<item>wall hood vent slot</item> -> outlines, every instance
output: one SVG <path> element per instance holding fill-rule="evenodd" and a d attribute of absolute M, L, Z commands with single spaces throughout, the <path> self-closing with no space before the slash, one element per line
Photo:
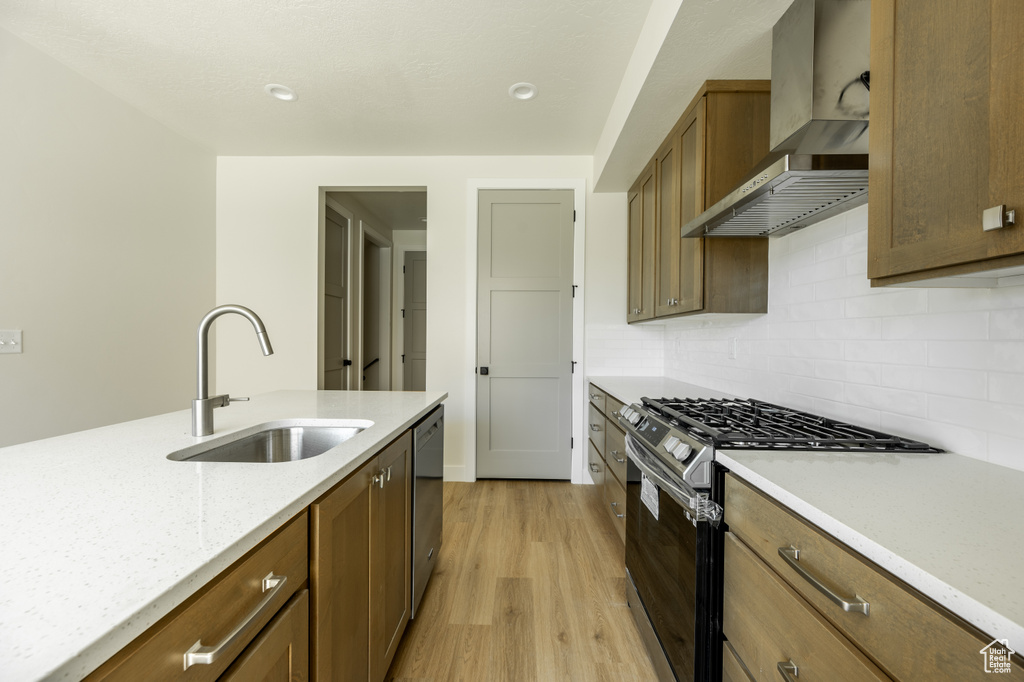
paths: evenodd
<path fill-rule="evenodd" d="M 695 219 L 682 227 L 682 237 L 716 236 L 761 237 L 783 235 L 867 202 L 868 176 L 867 155 L 786 155 L 750 177 L 735 190 Z"/>

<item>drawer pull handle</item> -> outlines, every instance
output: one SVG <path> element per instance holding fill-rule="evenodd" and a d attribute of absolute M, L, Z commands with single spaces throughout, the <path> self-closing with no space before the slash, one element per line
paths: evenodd
<path fill-rule="evenodd" d="M 857 595 L 848 600 L 842 597 L 805 569 L 798 563 L 800 550 L 794 547 L 778 547 L 778 553 L 797 573 L 831 601 L 847 612 L 857 612 L 869 615 L 869 604 Z"/>
<path fill-rule="evenodd" d="M 589 424 L 591 431 L 596 432 L 602 431 L 601 430 L 599 426 L 600 425 L 594 424 Z"/>
<path fill-rule="evenodd" d="M 212 664 L 224 653 L 242 640 L 248 632 L 261 618 L 269 609 L 275 598 L 283 589 L 287 580 L 287 576 L 277 576 L 270 572 L 262 581 L 264 597 L 242 622 L 237 625 L 221 642 L 211 647 L 203 647 L 199 639 L 184 655 L 184 671 L 193 665 Z"/>
<path fill-rule="evenodd" d="M 595 463 L 590 463 L 589 468 L 590 466 L 590 470 L 594 473 L 599 473 L 600 470 L 598 465 Z"/>
<path fill-rule="evenodd" d="M 624 518 L 624 514 L 619 514 L 616 510 L 616 508 L 618 504 L 617 502 L 611 502 L 610 504 L 613 512 L 616 517 L 619 518 Z"/>
<path fill-rule="evenodd" d="M 619 455 L 619 451 L 615 450 L 610 452 L 613 458 L 616 462 L 621 464 L 626 462 L 626 458 L 621 458 L 617 455 Z"/>
<path fill-rule="evenodd" d="M 598 394 L 590 393 L 589 395 L 591 400 L 597 401 L 602 399 L 602 396 Z"/>
<path fill-rule="evenodd" d="M 799 674 L 799 668 L 791 659 L 787 662 L 779 662 L 776 667 L 786 682 L 790 682 L 798 678 Z"/>

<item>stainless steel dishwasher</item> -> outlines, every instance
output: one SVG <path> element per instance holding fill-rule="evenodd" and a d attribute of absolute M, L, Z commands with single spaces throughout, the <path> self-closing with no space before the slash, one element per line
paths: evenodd
<path fill-rule="evenodd" d="M 443 505 L 443 480 L 444 406 L 440 405 L 414 427 L 412 509 L 412 606 L 411 617 L 415 618 L 428 581 L 436 562 L 442 539 Z"/>

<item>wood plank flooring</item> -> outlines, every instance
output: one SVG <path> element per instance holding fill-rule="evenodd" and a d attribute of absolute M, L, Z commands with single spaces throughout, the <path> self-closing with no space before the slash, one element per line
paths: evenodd
<path fill-rule="evenodd" d="M 600 487 L 556 482 L 488 480 L 475 483 L 444 483 L 444 543 L 416 619 L 410 623 L 386 679 L 397 682 L 506 680 L 512 682 L 657 680 L 625 601 L 625 574 L 622 543 L 604 510 Z"/>

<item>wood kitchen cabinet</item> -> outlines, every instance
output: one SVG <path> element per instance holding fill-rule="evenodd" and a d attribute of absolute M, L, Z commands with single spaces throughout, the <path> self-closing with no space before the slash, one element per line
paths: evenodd
<path fill-rule="evenodd" d="M 409 619 L 410 607 L 410 540 L 411 534 L 410 482 L 412 437 L 407 432 L 311 506 L 311 539 L 312 633 L 311 637 L 312 679 L 317 682 L 342 681 L 378 682 L 384 679 Z"/>
<path fill-rule="evenodd" d="M 629 305 L 628 322 L 700 313 L 767 313 L 767 270 L 768 241 L 761 238 L 680 238 L 680 228 L 731 191 L 769 152 L 770 81 L 709 81 L 704 84 L 627 195 L 629 223 Z"/>
<path fill-rule="evenodd" d="M 303 682 L 308 679 L 309 663 L 309 590 L 304 590 L 291 600 L 250 645 L 235 661 L 218 682 Z"/>
<path fill-rule="evenodd" d="M 627 194 L 628 210 L 628 264 L 627 297 L 628 306 L 627 317 L 628 322 L 632 322 L 650 319 L 654 316 L 654 304 L 655 288 L 654 284 L 655 234 L 654 230 L 656 193 L 655 167 L 652 161 L 638 178 Z"/>
<path fill-rule="evenodd" d="M 308 623 L 305 614 L 295 615 L 292 607 L 301 602 L 297 608 L 302 611 L 302 596 L 289 603 L 291 597 L 304 588 L 307 580 L 308 513 L 303 511 L 244 556 L 88 676 L 89 681 L 187 680 L 196 681 L 217 680 L 236 659 L 279 660 L 278 653 L 292 645 L 282 639 L 294 640 L 294 647 L 305 649 L 307 645 L 293 626 L 296 620 Z M 299 681 L 307 676 L 307 668 L 300 655 L 288 663 Z M 208 661 L 187 661 L 186 653 L 198 650 L 211 656 Z M 272 638 L 266 633 L 276 625 L 279 629 Z"/>
<path fill-rule="evenodd" d="M 620 538 L 625 543 L 626 494 L 625 489 L 626 465 L 625 435 L 615 417 L 622 406 L 621 402 L 591 383 L 588 387 L 589 399 L 588 440 L 588 464 L 594 484 L 601 487 L 604 505 Z"/>
<path fill-rule="evenodd" d="M 1024 31 L 1024 3 L 1004 0 L 933 4 L 895 0 L 873 0 L 871 10 L 871 120 L 869 174 L 870 180 L 868 274 L 874 287 L 1024 265 L 1024 51 L 1019 40 Z M 982 212 L 999 204 L 1016 211 L 1016 225 L 984 232 Z"/>
<path fill-rule="evenodd" d="M 798 680 L 838 680 L 959 681 L 992 679 L 984 671 L 980 651 L 993 640 L 917 591 L 733 475 L 727 473 L 724 510 L 730 532 L 726 533 L 724 564 L 723 632 L 730 646 L 722 655 L 733 671 L 747 669 L 755 679 L 780 679 L 776 664 L 792 662 L 799 668 Z M 1023 680 L 1024 672 L 1017 660 L 1010 674 L 1000 675 L 1000 679 Z M 847 611 L 825 594 L 825 588 L 853 606 Z"/>

